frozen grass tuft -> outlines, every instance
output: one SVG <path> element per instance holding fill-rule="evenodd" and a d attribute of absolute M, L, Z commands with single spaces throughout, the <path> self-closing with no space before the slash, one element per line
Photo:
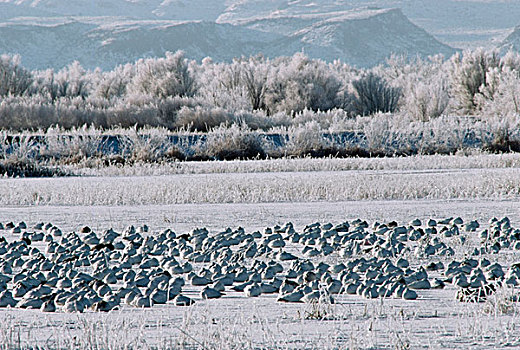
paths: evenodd
<path fill-rule="evenodd" d="M 222 127 L 214 129 L 207 134 L 206 139 L 195 147 L 195 157 L 203 159 L 225 160 L 263 158 L 267 155 L 262 144 L 263 142 L 258 133 L 250 130 L 245 126 L 240 126 L 233 124 L 230 128 Z"/>

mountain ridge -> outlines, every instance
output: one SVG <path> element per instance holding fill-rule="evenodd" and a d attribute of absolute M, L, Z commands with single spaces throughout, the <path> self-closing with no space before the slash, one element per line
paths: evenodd
<path fill-rule="evenodd" d="M 111 69 L 116 65 L 128 63 L 144 57 L 162 56 L 167 51 L 183 50 L 189 58 L 199 60 L 208 56 L 217 61 L 230 61 L 236 57 L 262 54 L 267 57 L 288 56 L 303 50 L 310 57 L 330 61 L 339 60 L 360 67 L 368 67 L 382 62 L 392 54 L 401 54 L 409 57 L 433 55 L 439 53 L 449 56 L 456 51 L 443 44 L 408 20 L 400 9 L 366 9 L 276 17 L 264 19 L 263 27 L 248 24 L 238 25 L 208 21 L 149 19 L 142 20 L 119 17 L 93 17 L 83 16 L 14 18 L 0 22 L 0 52 L 22 55 L 23 64 L 32 69 L 60 68 L 77 59 L 85 68 Z M 279 29 L 285 25 L 285 30 Z"/>
<path fill-rule="evenodd" d="M 510 51 L 508 50 L 520 51 L 520 25 L 517 25 L 511 32 L 501 43 L 498 48 L 503 52 Z"/>

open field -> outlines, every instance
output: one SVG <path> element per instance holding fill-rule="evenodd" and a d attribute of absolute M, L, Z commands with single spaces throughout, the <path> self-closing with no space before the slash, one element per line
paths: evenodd
<path fill-rule="evenodd" d="M 456 287 L 450 286 L 444 289 L 420 291 L 419 300 L 409 301 L 398 299 L 366 299 L 358 296 L 344 295 L 336 296 L 336 305 L 319 305 L 320 310 L 328 312 L 337 319 L 321 320 L 305 315 L 317 311 L 312 305 L 277 303 L 275 296 L 267 295 L 252 299 L 243 297 L 243 293 L 229 291 L 219 300 L 199 300 L 197 287 L 185 286 L 186 294 L 197 299 L 197 303 L 188 309 L 167 305 L 160 305 L 151 309 L 138 309 L 126 307 L 106 314 L 88 312 L 81 314 L 42 314 L 39 310 L 2 310 L 2 329 L 6 330 L 0 336 L 12 346 L 34 346 L 119 349 L 124 347 L 163 348 L 177 347 L 219 349 L 242 347 L 247 348 L 385 348 L 485 348 L 518 345 L 514 330 L 519 318 L 515 307 L 513 311 L 503 314 L 489 302 L 480 304 L 464 303 L 455 300 Z M 230 225 L 232 229 L 242 225 L 249 232 L 266 227 L 266 223 L 273 225 L 292 221 L 299 232 L 304 225 L 314 222 L 345 222 L 360 217 L 372 221 L 387 222 L 394 219 L 404 224 L 414 218 L 425 220 L 431 217 L 444 218 L 456 213 L 466 220 L 479 219 L 483 223 L 493 216 L 509 216 L 513 224 L 520 221 L 519 201 L 486 201 L 481 200 L 437 201 L 424 200 L 420 201 L 376 201 L 320 203 L 213 204 L 187 204 L 163 206 L 98 206 L 94 207 L 38 206 L 3 208 L 2 213 L 3 219 L 9 218 L 16 221 L 31 217 L 31 222 L 51 222 L 64 229 L 77 231 L 87 223 L 96 231 L 111 227 L 121 231 L 129 222 L 138 225 L 148 224 L 154 233 L 169 227 L 180 233 L 203 225 L 216 234 Z M 325 259 L 329 264 L 346 261 L 335 254 Z M 469 245 L 458 249 L 455 258 L 462 259 L 465 251 L 471 250 Z M 504 262 L 502 254 L 486 256 L 492 261 Z M 449 258 L 436 256 L 433 260 L 447 262 Z M 476 233 L 466 235 L 475 244 Z M 425 264 L 425 260 L 415 259 L 416 264 Z"/>
<path fill-rule="evenodd" d="M 520 222 L 520 198 L 512 200 L 412 200 L 386 201 L 343 201 L 330 203 L 324 202 L 280 203 L 200 204 L 145 205 L 123 206 L 71 206 L 67 205 L 49 206 L 10 206 L 2 208 L 2 221 L 10 220 L 16 222 L 29 219 L 35 222 L 51 222 L 64 230 L 75 231 L 86 225 L 98 232 L 111 227 L 121 231 L 129 225 L 150 225 L 155 231 L 170 228 L 177 232 L 186 232 L 198 227 L 205 227 L 212 231 L 219 231 L 229 227 L 233 228 L 242 227 L 250 231 L 261 230 L 270 225 L 282 225 L 290 221 L 298 228 L 314 222 L 338 222 L 360 218 L 371 221 L 385 221 L 390 219 L 405 223 L 416 217 L 424 220 L 430 217 L 449 217 L 456 213 L 463 218 L 487 221 L 492 217 L 501 217 L 508 216 L 512 221 Z"/>
<path fill-rule="evenodd" d="M 167 166 L 145 165 L 130 167 L 74 170 L 89 176 L 40 179 L 0 179 L 0 223 L 26 221 L 29 227 L 39 222 L 51 222 L 64 232 L 79 232 L 86 225 L 99 234 L 110 227 L 121 233 L 130 225 L 151 228 L 144 236 L 157 237 L 162 230 L 171 229 L 179 235 L 203 227 L 207 228 L 210 236 L 217 237 L 229 227 L 232 231 L 242 226 L 247 234 L 292 222 L 297 233 L 305 232 L 306 225 L 349 222 L 353 228 L 357 218 L 368 221 L 367 233 L 375 232 L 372 224 L 393 222 L 409 227 L 411 220 L 418 218 L 426 229 L 428 220 L 461 217 L 465 224 L 477 219 L 482 227 L 470 233 L 460 224 L 460 234 L 450 237 L 440 234 L 427 234 L 419 240 L 403 241 L 408 249 L 387 258 L 395 265 L 400 257 L 407 259 L 414 273 L 432 262 L 442 262 L 447 269 L 427 272 L 431 284 L 436 278 L 445 279 L 449 263 L 473 257 L 479 263 L 484 259 L 501 264 L 507 274 L 517 261 L 518 251 L 505 245 L 497 254 L 487 251 L 472 257 L 475 248 L 483 247 L 480 233 L 489 226 L 489 219 L 508 217 L 512 228 L 520 227 L 520 177 L 517 154 L 506 155 L 437 156 L 383 159 L 288 159 L 265 161 L 180 163 Z M 181 292 L 197 302 L 186 309 L 169 303 L 142 309 L 122 304 L 119 310 L 102 313 L 89 310 L 82 313 L 46 313 L 36 310 L 14 308 L 0 309 L 0 349 L 35 348 L 116 349 L 261 349 L 348 349 L 466 348 L 481 349 L 519 346 L 517 331 L 520 315 L 517 303 L 511 302 L 508 296 L 518 290 L 505 287 L 481 303 L 466 303 L 455 299 L 459 286 L 449 282 L 444 289 L 419 289 L 416 301 L 395 297 L 370 299 L 360 295 L 334 294 L 335 303 L 277 303 L 277 294 L 264 294 L 252 299 L 226 285 L 225 295 L 216 300 L 203 300 L 200 295 L 202 287 L 193 285 L 187 275 L 180 275 L 187 281 Z M 306 256 L 302 248 L 319 246 L 302 242 L 294 243 L 288 237 L 284 250 L 314 263 L 325 262 L 332 266 L 374 255 L 370 252 L 346 256 L 340 249 L 328 255 Z M 421 251 L 435 239 L 453 249 L 453 255 L 424 255 Z M 267 253 L 239 262 L 249 268 L 254 260 L 266 262 L 277 261 L 274 255 Z M 19 239 L 20 234 L 0 231 L 10 242 Z M 210 264 L 193 262 L 194 271 L 200 272 Z M 280 278 L 291 268 L 291 262 L 281 262 L 285 271 Z M 45 248 L 45 243 L 32 242 L 33 246 Z M 182 256 L 175 258 L 183 263 L 190 260 Z"/>
<path fill-rule="evenodd" d="M 393 349 L 398 348 L 429 349 L 436 348 L 465 349 L 513 348 L 519 345 L 516 334 L 519 317 L 517 311 L 511 315 L 497 315 L 488 309 L 490 304 L 462 304 L 454 299 L 455 289 L 426 292 L 420 300 L 413 301 L 395 300 L 369 300 L 354 296 L 340 297 L 337 304 L 332 306 L 332 313 L 338 320 L 303 319 L 304 312 L 312 312 L 312 306 L 299 304 L 278 304 L 274 296 L 261 297 L 253 300 L 229 293 L 220 300 L 200 301 L 186 310 L 171 305 L 138 310 L 130 308 L 105 314 L 89 312 L 82 314 L 43 314 L 38 310 L 5 310 L 1 312 L 3 329 L 13 330 L 13 345 L 21 344 L 23 348 L 38 344 L 44 347 L 53 347 L 87 349 L 157 348 L 162 349 L 234 349 L 238 347 L 246 349 Z"/>

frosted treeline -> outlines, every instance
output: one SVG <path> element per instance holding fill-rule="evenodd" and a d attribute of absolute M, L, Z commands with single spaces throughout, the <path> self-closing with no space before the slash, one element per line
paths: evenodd
<path fill-rule="evenodd" d="M 511 52 L 502 57 L 498 52 L 479 49 L 458 54 L 448 59 L 438 56 L 422 59 L 409 60 L 399 57 L 391 57 L 386 64 L 369 69 L 358 69 L 338 61 L 331 63 L 309 58 L 300 52 L 292 56 L 270 59 L 259 56 L 238 58 L 230 63 L 213 62 L 210 57 L 198 62 L 187 59 L 183 52 L 167 53 L 165 57 L 144 59 L 117 67 L 113 71 L 85 70 L 77 61 L 60 70 L 30 71 L 24 68 L 19 56 L 0 56 L 0 128 L 12 130 L 45 129 L 55 124 L 68 129 L 86 124 L 101 128 L 139 126 L 165 127 L 173 131 L 177 129 L 206 131 L 223 124 L 242 124 L 254 130 L 294 126 L 303 115 L 315 114 L 313 118 L 320 124 L 320 114 L 332 111 L 336 117 L 346 119 L 383 113 L 391 113 L 405 116 L 412 121 L 426 121 L 443 116 L 472 116 L 477 119 L 518 115 L 520 110 L 520 54 Z"/>
<path fill-rule="evenodd" d="M 29 71 L 23 68 L 17 56 L 2 56 L 0 68 L 0 174 L 26 176 L 40 171 L 39 165 L 56 165 L 71 164 L 87 167 L 151 163 L 162 164 L 175 160 L 207 160 L 298 157 L 405 156 L 416 154 L 471 154 L 475 152 L 499 152 L 520 151 L 520 54 L 511 53 L 501 56 L 495 51 L 476 50 L 456 55 L 448 59 L 437 57 L 408 61 L 399 57 L 391 57 L 386 64 L 369 69 L 357 69 L 339 62 L 330 63 L 310 59 L 301 54 L 273 59 L 259 56 L 237 59 L 230 63 L 217 63 L 208 58 L 199 63 L 187 59 L 182 52 L 170 53 L 161 58 L 139 60 L 107 72 L 84 70 L 77 62 L 61 70 Z"/>

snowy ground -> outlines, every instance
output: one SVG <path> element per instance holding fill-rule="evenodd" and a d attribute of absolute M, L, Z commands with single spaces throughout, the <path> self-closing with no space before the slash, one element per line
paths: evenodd
<path fill-rule="evenodd" d="M 324 321 L 302 319 L 304 314 L 314 312 L 309 305 L 279 304 L 272 295 L 253 300 L 240 297 L 239 293 L 229 293 L 220 300 L 201 301 L 188 310 L 172 306 L 161 307 L 150 310 L 125 309 L 107 314 L 43 314 L 38 311 L 4 310 L 0 311 L 3 330 L 10 330 L 15 346 L 19 335 L 22 345 L 72 346 L 76 341 L 74 337 L 92 337 L 91 344 L 118 346 L 121 336 L 128 345 L 166 347 L 183 339 L 192 344 L 197 341 L 206 342 L 211 338 L 223 348 L 233 348 L 239 345 L 253 347 L 257 344 L 278 345 L 282 347 L 339 348 L 388 348 L 409 344 L 414 348 L 444 347 L 457 348 L 484 348 L 517 343 L 514 328 L 520 321 L 517 314 L 497 315 L 486 309 L 486 305 L 462 304 L 454 299 L 455 288 L 424 292 L 418 301 L 392 300 L 368 300 L 353 296 L 340 297 L 334 307 L 322 306 L 336 319 Z M 492 201 L 474 200 L 452 201 L 425 201 L 378 201 L 323 203 L 219 204 L 114 207 L 56 206 L 11 207 L 2 209 L 2 220 L 25 220 L 30 222 L 49 221 L 66 230 L 77 230 L 87 223 L 95 230 L 110 227 L 120 229 L 129 224 L 140 225 L 146 223 L 154 230 L 171 227 L 178 232 L 204 226 L 216 231 L 225 229 L 228 225 L 245 227 L 249 231 L 292 221 L 297 228 L 316 221 L 337 223 L 361 217 L 371 221 L 397 220 L 404 223 L 413 218 L 445 217 L 459 215 L 466 219 L 484 219 L 509 215 L 513 222 L 520 222 L 520 201 Z"/>
<path fill-rule="evenodd" d="M 87 224 L 94 230 L 100 231 L 111 227 L 119 231 L 130 225 L 139 225 L 146 224 L 155 230 L 170 228 L 177 232 L 186 232 L 198 227 L 205 227 L 209 230 L 217 231 L 232 228 L 243 227 L 249 231 L 259 230 L 276 225 L 282 225 L 289 222 L 300 228 L 315 222 L 328 223 L 337 223 L 358 218 L 380 222 L 394 220 L 405 223 L 414 218 L 426 219 L 431 217 L 440 218 L 455 216 L 460 216 L 465 219 L 474 219 L 486 221 L 493 217 L 501 217 L 508 216 L 512 221 L 520 223 L 520 199 L 502 201 L 494 200 L 428 200 L 323 202 L 236 204 L 185 204 L 163 205 L 123 206 L 17 206 L 5 207 L 1 209 L 1 221 L 50 222 L 67 231 L 73 230 L 77 231 Z"/>
<path fill-rule="evenodd" d="M 455 287 L 427 291 L 416 301 L 406 301 L 398 299 L 368 300 L 355 296 L 343 296 L 337 299 L 337 305 L 319 307 L 320 312 L 327 312 L 333 319 L 324 321 L 304 318 L 317 310 L 306 304 L 279 304 L 274 296 L 263 296 L 254 300 L 243 298 L 241 293 L 229 293 L 220 300 L 201 301 L 189 309 L 167 306 L 144 310 L 127 308 L 107 314 L 88 313 L 82 314 L 43 314 L 39 311 L 3 309 L 0 313 L 4 339 L 12 337 L 11 345 L 16 345 L 20 336 L 20 345 L 66 346 L 97 344 L 102 348 L 121 346 L 120 339 L 127 345 L 142 347 L 158 346 L 162 348 L 185 341 L 197 347 L 197 342 L 219 344 L 216 348 L 256 347 L 260 345 L 284 348 L 406 348 L 407 344 L 414 348 L 488 348 L 492 346 L 518 345 L 515 329 L 520 319 L 516 311 L 510 314 L 497 314 L 489 304 L 463 304 L 455 300 Z M 484 221 L 494 216 L 509 216 L 513 222 L 520 222 L 520 200 L 502 201 L 468 200 L 449 201 L 441 200 L 423 200 L 419 201 L 385 201 L 240 204 L 200 204 L 129 206 L 47 206 L 11 207 L 2 209 L 2 220 L 37 222 L 51 222 L 65 230 L 77 230 L 88 223 L 95 230 L 113 227 L 120 230 L 130 224 L 138 225 L 147 224 L 154 230 L 169 228 L 181 232 L 204 226 L 216 233 L 230 227 L 243 226 L 248 232 L 291 221 L 299 228 L 316 221 L 338 223 L 360 217 L 372 222 L 395 220 L 405 223 L 414 218 L 445 217 L 459 215 L 465 219 L 478 219 Z M 186 294 L 197 298 L 199 290 L 193 290 Z"/>
<path fill-rule="evenodd" d="M 519 173 L 517 169 L 401 172 L 316 172 L 294 173 L 194 175 L 145 177 L 120 177 L 24 180 L 20 179 L 0 180 L 1 197 L 0 222 L 51 222 L 65 231 L 77 230 L 88 224 L 95 232 L 110 228 L 121 230 L 130 225 L 148 225 L 153 232 L 168 228 L 180 233 L 204 226 L 214 233 L 241 226 L 249 232 L 292 222 L 298 231 L 306 225 L 316 222 L 337 224 L 359 218 L 369 221 L 409 223 L 412 219 L 442 218 L 459 216 L 466 220 L 478 220 L 485 224 L 491 218 L 508 216 L 515 227 L 520 225 Z M 220 348 L 360 348 L 367 349 L 396 348 L 469 348 L 512 347 L 520 345 L 517 334 L 520 317 L 516 306 L 504 313 L 492 303 L 464 304 L 455 300 L 455 289 L 450 286 L 445 289 L 423 291 L 415 302 L 400 299 L 370 300 L 348 295 L 338 297 L 336 305 L 281 304 L 271 295 L 254 299 L 242 297 L 242 293 L 228 292 L 221 300 L 198 300 L 195 305 L 187 309 L 168 305 L 142 310 L 126 307 L 108 314 L 89 312 L 82 314 L 46 314 L 32 310 L 0 309 L 0 344 L 0 349 L 31 347 L 119 349 L 125 346 L 137 348 L 170 348 L 188 344 L 193 348 L 215 349 Z M 164 191 L 194 191 L 198 188 L 212 198 L 212 192 L 239 191 L 229 184 L 238 182 L 245 188 L 266 188 L 272 183 L 290 184 L 293 178 L 303 188 L 329 188 L 333 200 L 318 200 L 308 194 L 299 201 L 288 202 L 271 191 L 272 201 L 255 201 L 253 193 L 226 204 L 216 204 L 211 201 L 177 201 L 159 201 L 160 205 L 154 203 L 159 196 L 145 193 L 155 186 Z M 438 195 L 432 199 L 398 200 L 339 200 L 333 185 L 335 180 L 340 192 L 355 188 L 356 181 L 376 198 L 383 189 L 406 185 L 419 189 L 421 184 L 430 190 L 453 183 L 453 197 Z M 35 205 L 24 193 L 40 192 L 50 205 Z M 503 188 L 503 181 L 509 181 L 512 190 L 505 197 L 496 189 Z M 189 288 L 186 294 L 198 298 L 198 290 Z M 118 198 L 126 193 L 133 199 L 127 203 Z M 116 205 L 101 205 L 104 201 L 96 201 L 96 196 Z M 312 315 L 327 315 L 326 320 L 316 320 Z M 140 203 L 133 191 L 147 199 Z M 332 255 L 328 262 L 338 262 L 340 258 Z M 296 186 L 290 193 L 298 193 Z M 515 253 L 507 259 L 515 260 Z M 375 193 L 368 191 L 373 185 Z"/>
<path fill-rule="evenodd" d="M 432 348 L 485 349 L 497 347 L 519 346 L 517 329 L 520 318 L 517 312 L 509 315 L 496 315 L 490 304 L 462 304 L 454 299 L 455 289 L 425 291 L 421 298 L 415 301 L 405 301 L 401 299 L 369 300 L 354 296 L 338 297 L 336 305 L 319 307 L 328 312 L 329 319 L 322 320 L 306 319 L 314 310 L 311 306 L 303 304 L 281 304 L 276 302 L 276 296 L 264 296 L 253 300 L 242 297 L 242 293 L 230 293 L 218 300 L 200 301 L 188 309 L 171 306 L 161 306 L 143 310 L 128 308 L 106 314 L 93 313 L 75 314 L 43 314 L 38 310 L 3 310 L 0 314 L 2 318 L 2 330 L 13 330 L 14 346 L 20 334 L 22 348 L 28 345 L 67 347 L 76 344 L 89 344 L 94 348 L 117 348 L 124 345 L 144 348 L 156 346 L 163 348 L 183 342 L 190 343 L 196 348 L 197 342 L 216 345 L 208 349 L 227 348 L 276 348 L 351 349 Z"/>

